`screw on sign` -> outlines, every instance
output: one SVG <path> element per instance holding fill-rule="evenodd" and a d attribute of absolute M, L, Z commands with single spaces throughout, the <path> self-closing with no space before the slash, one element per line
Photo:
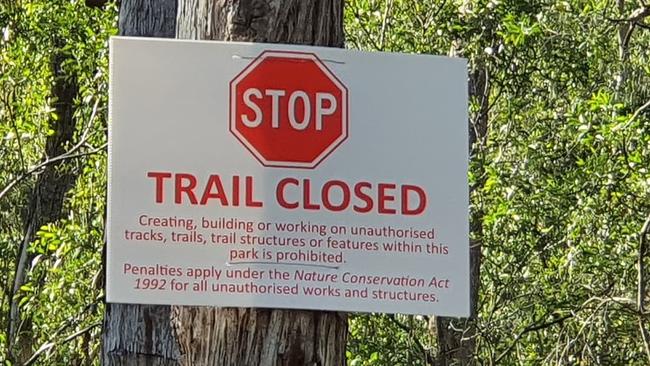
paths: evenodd
<path fill-rule="evenodd" d="M 315 54 L 280 51 L 265 51 L 232 80 L 230 86 L 230 130 L 251 153 L 265 166 L 280 167 L 314 168 L 341 144 L 348 136 L 348 100 L 346 88 Z"/>

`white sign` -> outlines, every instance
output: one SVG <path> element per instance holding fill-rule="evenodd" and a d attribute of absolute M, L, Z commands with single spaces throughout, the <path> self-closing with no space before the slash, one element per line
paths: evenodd
<path fill-rule="evenodd" d="M 111 39 L 108 216 L 107 295 L 108 302 L 311 309 L 465 316 L 469 315 L 469 279 L 466 61 L 459 59 L 280 45 L 144 39 L 115 37 Z"/>

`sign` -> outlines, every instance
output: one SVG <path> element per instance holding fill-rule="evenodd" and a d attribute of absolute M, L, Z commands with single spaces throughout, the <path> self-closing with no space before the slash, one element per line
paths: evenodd
<path fill-rule="evenodd" d="M 264 166 L 314 168 L 347 137 L 347 91 L 345 87 L 316 55 L 311 53 L 265 51 L 239 74 L 231 83 L 231 110 L 230 114 L 231 131 L 254 155 Z"/>
<path fill-rule="evenodd" d="M 359 52 L 348 50 L 282 45 L 146 39 L 112 37 L 110 74 L 107 298 L 109 302 L 311 309 L 465 316 L 469 315 L 469 263 L 467 159 L 467 93 L 465 60 L 441 57 Z"/>

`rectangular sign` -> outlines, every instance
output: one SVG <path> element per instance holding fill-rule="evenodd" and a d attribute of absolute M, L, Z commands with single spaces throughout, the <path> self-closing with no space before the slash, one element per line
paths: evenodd
<path fill-rule="evenodd" d="M 467 75 L 465 59 L 283 45 L 145 39 L 113 37 L 110 42 L 110 98 L 107 281 L 108 302 L 311 309 L 465 316 L 469 315 L 469 299 Z"/>

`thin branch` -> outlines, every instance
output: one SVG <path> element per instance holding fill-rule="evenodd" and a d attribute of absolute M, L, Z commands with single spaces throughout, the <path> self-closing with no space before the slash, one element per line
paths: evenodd
<path fill-rule="evenodd" d="M 367 40 L 375 50 L 381 50 L 380 46 L 378 45 L 376 41 L 372 36 L 372 35 L 369 30 L 365 27 L 360 15 L 357 8 L 356 10 L 355 8 L 354 14 L 355 18 L 359 21 L 359 26 L 365 35 L 367 39 Z"/>
<path fill-rule="evenodd" d="M 649 363 L 650 364 L 650 338 L 646 329 L 644 325 L 643 319 L 640 315 L 638 318 L 638 322 L 644 346 L 645 353 Z"/>
<path fill-rule="evenodd" d="M 650 7 L 646 6 L 641 6 L 633 11 L 627 18 L 615 18 L 605 17 L 605 19 L 609 21 L 618 23 L 627 22 L 638 22 L 649 16 L 650 16 Z"/>
<path fill-rule="evenodd" d="M 621 61 L 625 62 L 627 60 L 629 43 L 631 39 L 632 34 L 635 29 L 637 22 L 632 22 L 629 26 L 621 42 Z"/>
<path fill-rule="evenodd" d="M 76 332 L 57 342 L 47 342 L 42 345 L 22 366 L 27 366 L 31 365 L 44 353 L 48 351 L 57 346 L 59 346 L 71 341 L 80 336 L 91 331 L 95 328 L 100 326 L 102 322 L 97 322 L 92 324 L 87 327 Z"/>
<path fill-rule="evenodd" d="M 646 109 L 650 107 L 650 101 L 649 99 L 646 103 L 636 110 L 632 116 L 628 121 L 627 124 L 629 124 L 635 119 Z"/>
<path fill-rule="evenodd" d="M 430 19 L 435 20 L 440 13 L 443 9 L 446 4 L 447 0 L 443 0 L 440 4 L 436 11 L 434 13 L 430 18 Z"/>
<path fill-rule="evenodd" d="M 638 280 L 637 303 L 637 308 L 640 313 L 644 313 L 644 302 L 646 289 L 645 280 L 645 267 L 644 258 L 647 252 L 647 237 L 650 232 L 650 213 L 644 223 L 640 232 L 640 234 L 637 263 L 638 269 Z"/>
<path fill-rule="evenodd" d="M 650 339 L 643 320 L 643 314 L 645 310 L 645 297 L 646 289 L 645 266 L 645 262 L 644 260 L 647 253 L 647 238 L 650 233 L 650 213 L 644 223 L 640 232 L 638 255 L 637 261 L 638 271 L 637 309 L 639 313 L 638 318 L 638 323 L 646 354 L 649 364 L 650 362 Z"/>
<path fill-rule="evenodd" d="M 0 191 L 0 200 L 14 187 L 28 177 L 46 167 L 53 164 L 61 161 L 94 154 L 104 149 L 108 145 L 106 143 L 99 147 L 83 153 L 74 154 L 75 152 L 86 145 L 90 129 L 91 129 L 93 120 L 96 118 L 99 102 L 99 98 L 95 104 L 90 118 L 82 133 L 82 135 L 79 142 L 73 146 L 70 150 L 54 158 L 46 158 L 46 160 L 28 170 L 13 180 Z"/>
<path fill-rule="evenodd" d="M 0 193 L 0 200 L 15 186 L 22 181 L 31 175 L 44 168 L 57 162 L 76 158 L 91 155 L 99 152 L 105 149 L 109 145 L 106 143 L 96 148 L 86 152 L 75 154 L 69 154 L 69 152 L 47 160 L 43 162 L 32 168 L 25 173 L 15 179 L 8 184 Z"/>
<path fill-rule="evenodd" d="M 103 295 L 96 298 L 93 302 L 88 304 L 75 316 L 70 318 L 53 333 L 52 332 L 50 340 L 57 337 L 64 331 L 71 326 L 75 326 L 82 321 L 84 315 L 96 307 L 97 305 L 105 300 Z M 44 352 L 59 344 L 63 344 L 88 331 L 96 325 L 91 325 L 91 326 L 64 338 L 61 342 L 51 341 L 47 341 L 31 356 L 25 365 L 29 365 L 29 362 L 33 362 Z"/>
<path fill-rule="evenodd" d="M 25 159 L 24 159 L 22 142 L 21 141 L 22 137 L 18 130 L 15 116 L 13 112 L 13 106 L 10 104 L 8 99 L 14 99 L 13 97 L 5 96 L 7 98 L 2 101 L 7 107 L 7 112 L 9 115 L 9 119 L 15 134 L 16 141 L 18 146 L 18 152 L 21 164 L 21 170 L 23 173 L 26 169 Z M 13 93 L 15 96 L 15 89 Z"/>
<path fill-rule="evenodd" d="M 645 104 L 638 108 L 628 120 L 620 127 L 616 128 L 615 126 L 615 130 L 627 128 L 641 113 L 650 107 L 650 100 L 648 100 Z"/>
<path fill-rule="evenodd" d="M 394 0 L 386 0 L 386 7 L 383 16 L 381 30 L 380 35 L 379 46 L 382 48 L 379 50 L 384 50 L 385 46 L 385 38 L 387 30 L 388 20 L 389 17 L 391 12 Z"/>
<path fill-rule="evenodd" d="M 552 321 L 536 325 L 530 325 L 525 328 L 521 331 L 517 335 L 511 344 L 499 355 L 495 361 L 495 364 L 499 364 L 502 359 L 516 346 L 521 338 L 526 334 L 530 332 L 541 330 L 552 326 L 562 322 L 574 316 L 574 314 L 568 314 L 561 317 L 557 318 Z"/>
<path fill-rule="evenodd" d="M 422 344 L 417 337 L 414 336 L 411 328 L 402 323 L 396 318 L 394 314 L 387 314 L 388 319 L 389 319 L 398 327 L 408 334 L 413 341 L 416 347 L 424 356 L 428 365 L 433 363 L 433 359 L 430 353 L 426 351 L 425 347 Z"/>

